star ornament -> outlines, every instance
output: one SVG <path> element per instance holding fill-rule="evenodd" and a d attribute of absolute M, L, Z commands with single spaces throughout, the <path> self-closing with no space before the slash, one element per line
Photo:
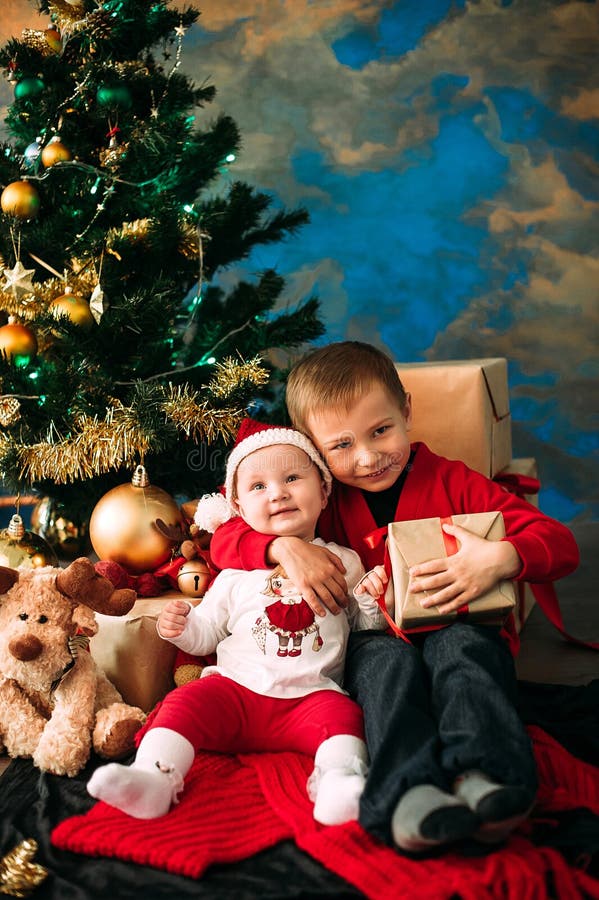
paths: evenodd
<path fill-rule="evenodd" d="M 7 269 L 3 269 L 6 280 L 3 286 L 4 290 L 13 292 L 15 299 L 20 299 L 22 296 L 35 292 L 31 278 L 36 269 L 26 270 L 19 259 L 12 270 Z"/>
<path fill-rule="evenodd" d="M 181 38 L 185 36 L 186 30 L 185 26 L 181 25 L 180 25 L 176 27 L 175 27 L 174 31 L 177 36 Z"/>

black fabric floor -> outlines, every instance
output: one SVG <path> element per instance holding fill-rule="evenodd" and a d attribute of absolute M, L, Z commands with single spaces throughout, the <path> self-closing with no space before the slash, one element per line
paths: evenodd
<path fill-rule="evenodd" d="M 50 870 L 49 876 L 32 894 L 32 900 L 126 900 L 143 897 L 153 900 L 197 898 L 201 900 L 326 900 L 330 897 L 345 900 L 362 897 L 361 893 L 303 853 L 289 840 L 235 865 L 213 867 L 198 881 L 127 863 L 105 859 L 95 859 L 55 849 L 50 844 L 50 832 L 62 819 L 85 812 L 94 802 L 86 792 L 85 785 L 95 764 L 93 760 L 76 779 L 40 775 L 28 760 L 14 760 L 1 779 L 0 804 L 0 858 L 23 840 L 34 838 L 40 846 L 35 860 Z M 567 686 L 520 682 L 522 716 L 527 723 L 537 725 L 559 740 L 569 751 L 590 764 L 599 764 L 599 679 L 585 686 Z M 599 818 L 586 810 L 576 810 L 559 816 L 541 840 L 556 847 L 572 863 L 584 852 L 589 873 L 599 878 Z"/>

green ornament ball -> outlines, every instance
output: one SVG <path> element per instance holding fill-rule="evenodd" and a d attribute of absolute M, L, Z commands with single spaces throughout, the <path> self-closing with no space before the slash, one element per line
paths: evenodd
<path fill-rule="evenodd" d="M 16 100 L 33 99 L 40 95 L 45 90 L 45 85 L 41 78 L 37 77 L 26 77 L 19 80 L 15 87 L 14 94 Z"/>
<path fill-rule="evenodd" d="M 98 89 L 96 95 L 96 100 L 100 106 L 120 108 L 121 109 L 129 109 L 133 103 L 129 89 L 124 85 L 101 85 Z"/>

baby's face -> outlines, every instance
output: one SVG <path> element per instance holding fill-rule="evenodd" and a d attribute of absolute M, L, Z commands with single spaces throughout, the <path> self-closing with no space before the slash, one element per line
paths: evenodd
<path fill-rule="evenodd" d="M 325 460 L 334 478 L 341 482 L 368 491 L 377 492 L 387 489 L 393 485 L 409 460 L 410 448 L 408 433 L 411 423 L 411 408 L 409 394 L 403 410 L 382 385 L 376 385 L 354 403 L 350 410 L 327 409 L 308 416 L 307 421 L 310 436 Z"/>
<path fill-rule="evenodd" d="M 276 536 L 296 536 L 306 540 L 313 540 L 318 517 L 326 504 L 326 492 L 319 470 L 304 451 L 293 445 L 282 444 L 262 448 L 251 453 L 240 462 L 236 474 L 236 494 L 235 505 L 241 516 L 255 531 Z"/>

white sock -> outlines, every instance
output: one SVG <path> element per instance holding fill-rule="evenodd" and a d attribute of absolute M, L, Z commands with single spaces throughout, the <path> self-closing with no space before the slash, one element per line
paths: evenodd
<path fill-rule="evenodd" d="M 141 741 L 135 760 L 131 766 L 114 763 L 101 767 L 94 772 L 87 786 L 90 795 L 109 804 L 134 817 L 144 819 L 156 818 L 167 813 L 173 803 L 177 803 L 179 794 L 183 788 L 183 781 L 193 762 L 195 751 L 191 743 L 172 729 L 156 728 L 148 731 Z"/>
<path fill-rule="evenodd" d="M 308 793 L 314 804 L 313 814 L 316 821 L 326 825 L 334 825 L 357 820 L 359 811 L 359 799 L 364 789 L 368 755 L 364 741 L 352 735 L 336 735 L 326 740 L 318 747 L 315 757 L 315 768 L 308 781 Z"/>

